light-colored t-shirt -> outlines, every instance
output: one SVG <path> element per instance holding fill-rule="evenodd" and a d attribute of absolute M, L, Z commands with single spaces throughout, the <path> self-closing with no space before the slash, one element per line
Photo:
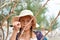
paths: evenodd
<path fill-rule="evenodd" d="M 30 38 L 30 40 L 37 40 L 37 38 Z M 19 40 L 23 40 L 25 39 L 21 39 Z"/>
<path fill-rule="evenodd" d="M 37 38 L 32 38 L 29 40 L 37 40 Z"/>

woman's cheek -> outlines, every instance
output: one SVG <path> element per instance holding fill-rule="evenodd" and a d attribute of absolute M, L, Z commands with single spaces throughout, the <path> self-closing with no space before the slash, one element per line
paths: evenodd
<path fill-rule="evenodd" d="M 30 26 L 28 26 L 27 25 L 26 30 L 28 30 L 32 27 Z"/>

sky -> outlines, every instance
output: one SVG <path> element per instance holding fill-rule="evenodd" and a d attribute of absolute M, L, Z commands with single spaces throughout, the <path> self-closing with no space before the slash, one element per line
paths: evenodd
<path fill-rule="evenodd" d="M 47 12 L 46 10 L 45 16 L 47 16 L 47 20 L 48 19 L 53 16 L 56 17 L 57 16 L 60 9 L 60 0 L 51 0 L 47 3 L 46 8 L 47 6 Z M 41 3 L 43 4 L 48 0 L 45 0 Z M 60 15 L 58 18 L 58 22 L 60 22 Z M 60 26 L 60 23 L 59 24 Z"/>
<path fill-rule="evenodd" d="M 47 3 L 46 7 L 48 7 L 48 10 L 45 15 L 50 16 L 55 16 L 56 17 L 60 9 L 60 0 L 51 0 Z"/>
<path fill-rule="evenodd" d="M 60 0 L 50 0 L 47 4 L 46 6 L 48 10 L 46 11 L 45 16 L 48 18 L 46 19 L 51 19 L 49 18 L 54 16 L 54 18 L 57 16 L 60 9 Z M 60 15 L 57 19 L 59 24 L 57 25 L 60 26 Z M 48 0 L 45 0 L 41 3 L 43 4 Z"/>

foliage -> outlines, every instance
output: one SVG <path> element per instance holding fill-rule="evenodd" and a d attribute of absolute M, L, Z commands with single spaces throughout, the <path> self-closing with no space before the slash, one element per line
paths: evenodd
<path fill-rule="evenodd" d="M 52 30 L 56 29 L 57 27 L 57 25 L 58 23 L 56 19 L 52 26 Z M 53 15 L 50 19 L 51 22 L 54 18 Z"/>
<path fill-rule="evenodd" d="M 0 9 L 0 11 L 3 11 L 4 17 L 7 17 L 9 15 L 11 16 L 7 19 L 10 23 L 11 22 L 11 18 L 14 16 L 19 15 L 22 10 L 26 9 L 31 10 L 34 14 L 35 15 L 38 13 L 37 17 L 36 15 L 37 22 L 40 26 L 41 27 L 42 22 L 46 28 L 47 27 L 48 28 L 49 27 L 49 23 L 46 18 L 45 13 L 47 9 L 46 7 L 42 7 L 42 6 L 41 2 L 44 0 L 22 0 L 24 1 L 20 0 L 18 2 L 16 1 L 11 1 L 13 2 L 8 1 L 9 5 L 8 3 L 6 6 Z M 1 22 L 3 18 L 4 19 L 2 15 L 2 12 L 0 15 L 1 16 L 0 20 Z M 13 7 L 14 9 L 13 11 L 15 12 L 10 13 L 10 12 Z M 6 0 L 3 4 L 7 2 Z M 17 5 L 14 7 L 15 3 Z M 9 3 L 9 2 L 10 2 L 11 3 Z"/>

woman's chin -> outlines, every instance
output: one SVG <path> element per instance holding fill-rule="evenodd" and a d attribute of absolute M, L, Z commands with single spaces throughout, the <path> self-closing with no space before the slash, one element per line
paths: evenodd
<path fill-rule="evenodd" d="M 31 29 L 25 29 L 25 31 L 29 31 Z"/>

